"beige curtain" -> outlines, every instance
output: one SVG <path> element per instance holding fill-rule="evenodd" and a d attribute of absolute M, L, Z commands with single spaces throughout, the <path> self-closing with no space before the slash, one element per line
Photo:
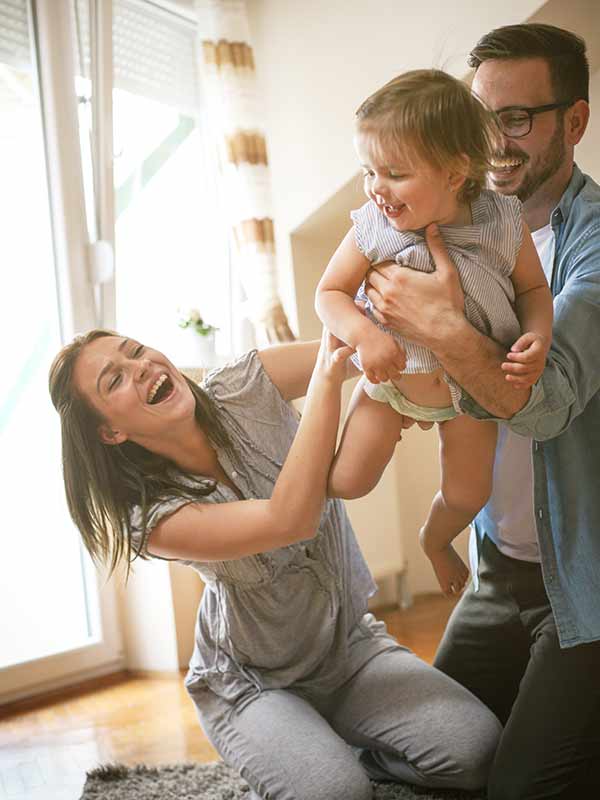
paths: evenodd
<path fill-rule="evenodd" d="M 261 105 L 258 95 L 253 54 L 250 44 L 245 0 L 195 0 L 200 41 L 202 83 L 204 87 L 208 123 L 217 141 L 224 184 L 225 203 L 237 252 L 236 259 L 239 275 L 247 300 L 248 315 L 254 326 L 258 343 L 294 340 L 278 294 L 277 286 L 274 229 L 271 209 L 269 169 L 265 137 L 260 123 Z"/>

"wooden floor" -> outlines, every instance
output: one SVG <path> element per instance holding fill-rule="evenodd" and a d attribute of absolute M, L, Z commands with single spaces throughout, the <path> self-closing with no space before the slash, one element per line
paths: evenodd
<path fill-rule="evenodd" d="M 159 764 L 187 761 L 205 762 L 215 760 L 218 756 L 201 731 L 179 676 L 159 678 L 139 677 L 122 674 L 98 680 L 94 686 L 62 691 L 60 695 L 44 700 L 28 701 L 0 713 L 0 800 L 78 800 L 86 771 L 107 762 Z M 417 598 L 409 610 L 382 610 L 376 615 L 387 622 L 389 632 L 430 663 L 454 602 L 436 594 Z"/>

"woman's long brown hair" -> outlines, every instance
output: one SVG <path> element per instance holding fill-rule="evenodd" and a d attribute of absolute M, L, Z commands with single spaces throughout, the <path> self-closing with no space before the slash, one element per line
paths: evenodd
<path fill-rule="evenodd" d="M 63 478 L 69 512 L 82 537 L 85 546 L 95 563 L 107 565 L 111 574 L 122 559 L 129 565 L 137 557 L 146 558 L 142 544 L 135 547 L 132 538 L 131 511 L 133 506 L 140 506 L 144 543 L 148 512 L 154 503 L 174 497 L 206 496 L 214 490 L 214 483 L 198 480 L 193 488 L 178 482 L 172 461 L 128 440 L 120 445 L 107 445 L 100 440 L 98 429 L 104 420 L 76 389 L 73 378 L 74 367 L 82 349 L 98 338 L 119 335 L 109 330 L 96 329 L 77 337 L 57 354 L 50 369 L 49 378 L 50 395 L 61 420 Z M 229 438 L 219 420 L 213 402 L 195 382 L 184 376 L 195 398 L 196 404 L 195 416 L 204 431 L 215 444 L 228 445 Z"/>

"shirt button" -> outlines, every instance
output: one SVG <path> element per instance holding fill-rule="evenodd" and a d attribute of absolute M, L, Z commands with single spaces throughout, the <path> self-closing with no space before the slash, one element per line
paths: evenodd
<path fill-rule="evenodd" d="M 539 449 L 539 444 L 536 440 L 534 443 L 534 450 L 536 453 Z"/>
<path fill-rule="evenodd" d="M 232 471 L 232 478 L 234 478 L 234 479 L 238 477 L 238 475 L 237 471 L 233 470 L 235 471 Z"/>
<path fill-rule="evenodd" d="M 540 508 L 538 510 L 538 516 L 541 520 L 543 517 L 543 510 L 544 509 Z"/>

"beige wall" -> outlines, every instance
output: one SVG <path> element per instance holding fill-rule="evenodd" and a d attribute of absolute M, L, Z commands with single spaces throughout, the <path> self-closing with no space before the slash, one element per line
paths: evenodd
<path fill-rule="evenodd" d="M 576 161 L 582 170 L 593 177 L 600 184 L 600 149 L 599 145 L 600 137 L 600 68 L 591 75 L 590 88 L 590 105 L 592 114 L 588 128 L 582 141 L 576 149 L 575 154 Z M 600 41 L 600 24 L 598 30 L 598 38 Z M 600 3 L 597 4 L 600 10 Z"/>
<path fill-rule="evenodd" d="M 597 67 L 597 51 L 600 47 L 600 27 L 596 22 L 600 4 L 595 0 L 572 0 L 568 5 L 554 0 L 544 3 L 522 0 L 491 5 L 461 0 L 451 4 L 425 0 L 403 15 L 404 2 L 382 0 L 376 5 L 355 0 L 304 0 L 250 0 L 249 6 L 259 81 L 262 88 L 272 179 L 281 290 L 288 313 L 302 339 L 317 336 L 320 326 L 313 309 L 314 289 L 325 264 L 349 226 L 348 211 L 363 201 L 352 143 L 353 110 L 366 95 L 395 74 L 410 67 L 439 66 L 459 76 L 465 75 L 466 53 L 481 34 L 497 26 L 533 19 L 578 30 L 589 42 L 593 65 Z M 417 543 L 417 534 L 439 482 L 437 433 L 410 431 L 400 446 L 397 461 L 400 520 L 404 556 L 408 566 L 408 588 L 413 594 L 438 590 L 435 578 Z M 584 171 L 600 176 L 600 158 L 595 131 L 600 128 L 599 111 L 576 155 Z M 592 83 L 592 103 L 600 110 L 600 71 L 595 71 Z M 466 559 L 467 535 L 459 537 L 459 550 Z"/>
<path fill-rule="evenodd" d="M 116 575 L 116 585 L 120 595 L 120 609 L 127 668 L 131 670 L 176 671 L 179 667 L 175 624 L 168 562 L 156 560 L 144 561 L 137 559 L 126 585 L 123 580 L 122 572 Z"/>

